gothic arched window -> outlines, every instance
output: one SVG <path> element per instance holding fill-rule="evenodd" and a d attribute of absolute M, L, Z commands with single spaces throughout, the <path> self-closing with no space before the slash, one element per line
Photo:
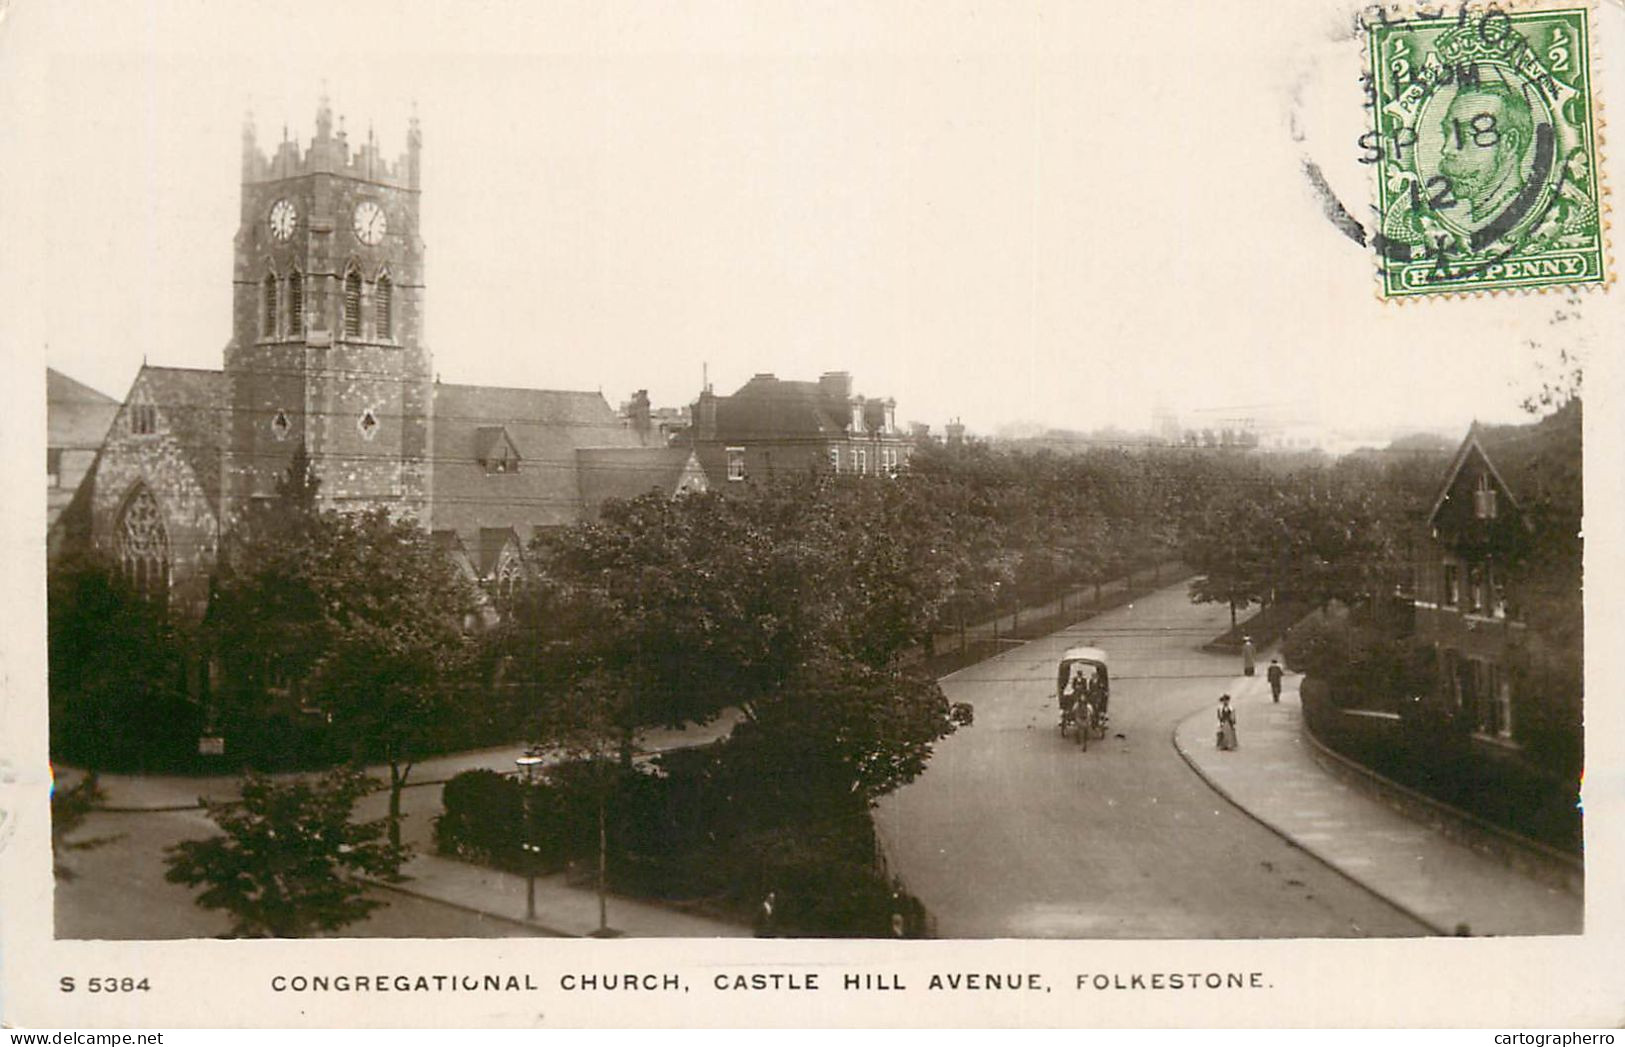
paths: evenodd
<path fill-rule="evenodd" d="M 170 545 L 161 510 L 150 489 L 141 484 L 130 496 L 119 518 L 115 539 L 119 566 L 126 580 L 140 596 L 167 603 L 170 575 Z"/>
<path fill-rule="evenodd" d="M 288 329 L 290 334 L 297 337 L 304 332 L 303 301 L 303 275 L 297 268 L 289 274 L 288 289 Z"/>
<path fill-rule="evenodd" d="M 262 336 L 271 337 L 276 334 L 278 304 L 277 297 L 277 281 L 274 273 L 268 273 L 265 277 L 263 283 L 263 301 Z"/>
<path fill-rule="evenodd" d="M 374 298 L 375 310 L 375 336 L 380 339 L 388 339 L 393 337 L 392 320 L 392 281 L 387 272 L 379 276 L 375 286 Z"/>
<path fill-rule="evenodd" d="M 505 614 L 511 609 L 514 597 L 523 585 L 523 566 L 521 558 L 511 544 L 502 553 L 495 572 L 495 592 L 498 609 Z"/>
<path fill-rule="evenodd" d="M 362 299 L 362 281 L 359 273 L 352 268 L 345 277 L 343 301 L 344 309 L 344 332 L 347 338 L 360 338 L 362 329 L 361 307 Z"/>

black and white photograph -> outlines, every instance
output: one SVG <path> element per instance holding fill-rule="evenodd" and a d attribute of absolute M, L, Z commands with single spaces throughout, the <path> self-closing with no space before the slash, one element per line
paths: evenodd
<path fill-rule="evenodd" d="M 1625 176 L 1604 122 L 1625 110 L 1625 3 L 1265 4 L 633 2 L 275 4 L 0 0 L 0 329 L 5 343 L 6 616 L 0 627 L 0 1008 L 17 1028 L 739 1025 L 1615 1027 L 1625 1016 L 1609 945 L 1621 931 L 1621 711 L 1606 699 L 1618 670 L 1624 321 L 1609 193 Z"/>

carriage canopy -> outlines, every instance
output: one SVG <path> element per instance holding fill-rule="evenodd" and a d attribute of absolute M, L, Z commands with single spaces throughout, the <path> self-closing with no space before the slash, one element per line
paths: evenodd
<path fill-rule="evenodd" d="M 1109 686 L 1109 673 L 1107 655 L 1102 649 L 1086 646 L 1077 646 L 1066 649 L 1061 656 L 1058 667 L 1057 688 L 1058 697 L 1067 690 L 1069 682 L 1075 673 L 1093 675 L 1101 686 Z"/>

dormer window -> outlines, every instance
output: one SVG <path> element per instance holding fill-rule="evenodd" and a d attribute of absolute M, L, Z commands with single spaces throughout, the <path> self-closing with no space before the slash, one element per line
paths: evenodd
<path fill-rule="evenodd" d="M 1482 474 L 1478 478 L 1476 487 L 1474 491 L 1474 514 L 1476 519 L 1487 520 L 1496 518 L 1496 491 L 1490 482 L 1488 474 Z"/>
<path fill-rule="evenodd" d="M 344 315 L 344 335 L 349 338 L 360 338 L 362 330 L 362 281 L 359 273 L 352 269 L 347 273 L 344 283 L 343 303 Z"/>
<path fill-rule="evenodd" d="M 862 432 L 865 428 L 864 423 L 864 416 L 863 405 L 859 403 L 852 404 L 851 428 L 854 433 Z"/>
<path fill-rule="evenodd" d="M 521 459 L 517 448 L 503 426 L 487 426 L 476 429 L 475 456 L 488 475 L 519 473 Z"/>
<path fill-rule="evenodd" d="M 262 337 L 274 337 L 277 330 L 277 316 L 278 306 L 277 281 L 274 274 L 268 273 L 263 280 L 262 289 Z"/>

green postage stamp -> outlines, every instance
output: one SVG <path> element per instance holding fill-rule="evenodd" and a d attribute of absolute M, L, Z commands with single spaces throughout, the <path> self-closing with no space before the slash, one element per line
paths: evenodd
<path fill-rule="evenodd" d="M 1380 295 L 1386 298 L 1607 283 L 1606 214 L 1598 152 L 1598 115 L 1593 88 L 1588 7 L 1512 8 L 1467 6 L 1367 19 L 1368 101 L 1375 124 L 1360 141 L 1363 163 L 1374 165 Z"/>

